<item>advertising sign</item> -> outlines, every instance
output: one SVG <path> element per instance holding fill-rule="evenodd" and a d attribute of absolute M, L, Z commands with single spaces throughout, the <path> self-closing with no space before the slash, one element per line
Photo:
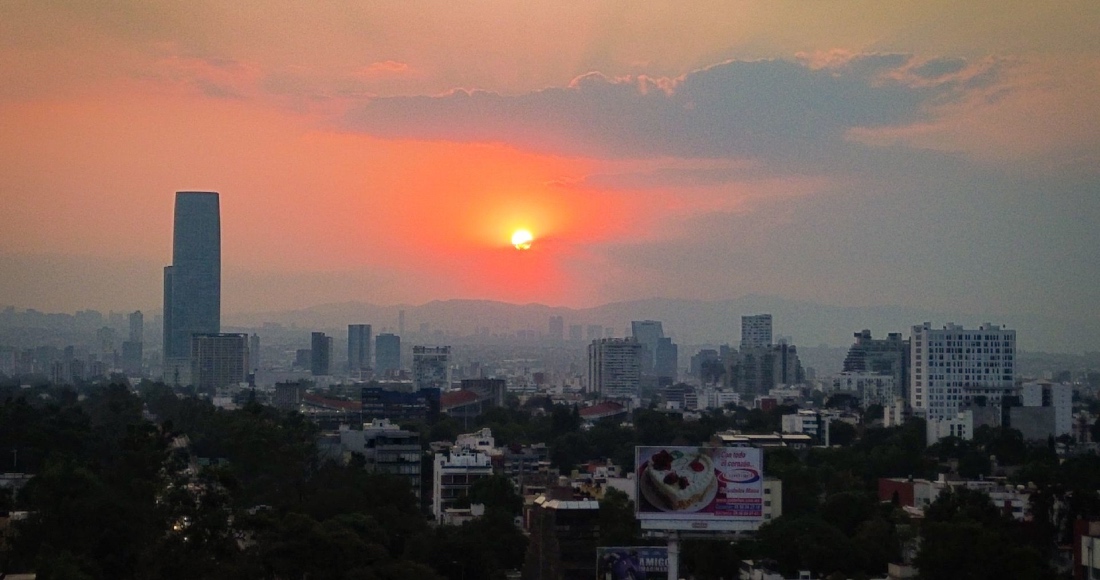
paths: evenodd
<path fill-rule="evenodd" d="M 597 580 L 650 580 L 666 578 L 667 574 L 668 549 L 664 546 L 645 546 L 641 547 L 597 547 Z"/>
<path fill-rule="evenodd" d="M 736 531 L 757 529 L 763 518 L 763 483 L 762 454 L 760 449 L 743 447 L 636 447 L 637 515 L 643 529 L 656 530 L 707 530 Z"/>

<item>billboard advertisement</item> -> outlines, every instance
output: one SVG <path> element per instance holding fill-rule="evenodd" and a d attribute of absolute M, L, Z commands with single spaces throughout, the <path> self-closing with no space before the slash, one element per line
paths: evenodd
<path fill-rule="evenodd" d="M 744 447 L 665 447 L 636 447 L 636 512 L 642 528 L 650 530 L 701 530 L 740 531 L 756 529 L 763 519 L 763 457 L 760 449 Z"/>
<path fill-rule="evenodd" d="M 667 576 L 668 547 L 663 546 L 642 546 L 638 547 L 597 547 L 597 580 L 647 580 L 662 579 Z"/>

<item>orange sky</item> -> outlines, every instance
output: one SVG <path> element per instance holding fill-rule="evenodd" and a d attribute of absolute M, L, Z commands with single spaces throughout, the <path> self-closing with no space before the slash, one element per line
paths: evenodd
<path fill-rule="evenodd" d="M 1100 7 L 1095 2 L 1037 3 L 715 2 L 698 3 L 560 2 L 549 3 L 335 2 L 319 6 L 291 2 L 53 3 L 14 1 L 0 4 L 0 258 L 0 303 L 47 310 L 159 308 L 159 268 L 170 261 L 173 191 L 204 188 L 221 192 L 226 312 L 246 312 L 352 300 L 402 304 L 457 297 L 576 306 L 651 296 L 716 299 L 756 293 L 842 304 L 897 304 L 990 311 L 1073 312 L 1092 317 L 1100 285 L 1095 224 L 1100 215 Z M 517 252 L 508 241 L 520 226 L 536 235 L 531 251 Z M 1069 277 L 1052 290 L 1051 276 Z"/>

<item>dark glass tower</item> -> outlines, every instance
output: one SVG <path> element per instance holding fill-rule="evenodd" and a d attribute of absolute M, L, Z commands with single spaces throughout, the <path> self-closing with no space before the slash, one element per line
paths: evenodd
<path fill-rule="evenodd" d="M 177 192 L 175 199 L 172 265 L 165 268 L 164 285 L 164 354 L 166 359 L 185 359 L 191 356 L 191 335 L 196 334 L 216 334 L 220 332 L 220 217 L 218 192 Z"/>

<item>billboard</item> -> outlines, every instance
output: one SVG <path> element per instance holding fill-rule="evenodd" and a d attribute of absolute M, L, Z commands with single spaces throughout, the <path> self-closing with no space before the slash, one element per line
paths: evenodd
<path fill-rule="evenodd" d="M 636 512 L 642 528 L 650 530 L 702 530 L 739 531 L 756 529 L 763 520 L 763 484 L 762 453 L 760 449 L 744 447 L 665 447 L 636 447 Z"/>
<path fill-rule="evenodd" d="M 664 546 L 643 546 L 639 547 L 597 547 L 597 580 L 651 580 L 665 578 L 667 574 L 668 547 Z"/>

